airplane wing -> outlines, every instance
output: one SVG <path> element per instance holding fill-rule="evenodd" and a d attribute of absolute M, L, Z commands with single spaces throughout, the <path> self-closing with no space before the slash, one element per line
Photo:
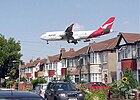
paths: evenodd
<path fill-rule="evenodd" d="M 77 40 L 74 39 L 73 34 L 73 30 L 72 32 L 73 26 L 75 24 L 72 24 L 68 27 L 67 28 L 65 31 L 65 36 L 62 37 L 65 38 L 66 38 L 68 43 L 72 43 L 77 44 L 78 43 Z M 72 40 L 71 42 L 69 41 Z"/>

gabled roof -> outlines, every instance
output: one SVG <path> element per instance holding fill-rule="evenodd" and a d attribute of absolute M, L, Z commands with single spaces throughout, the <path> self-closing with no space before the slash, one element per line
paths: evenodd
<path fill-rule="evenodd" d="M 105 43 L 99 43 L 93 42 L 95 43 L 90 43 L 89 45 L 92 49 L 94 51 L 100 51 L 104 50 L 104 49 L 106 45 Z"/>
<path fill-rule="evenodd" d="M 21 65 L 22 70 L 24 68 L 26 68 L 29 67 L 27 68 L 31 67 L 29 68 L 34 67 L 39 63 L 42 64 L 47 62 L 47 59 L 46 58 L 42 59 L 38 58 L 37 59 L 33 61 L 32 59 L 28 62 L 30 63 L 26 63 L 26 65 Z"/>
<path fill-rule="evenodd" d="M 77 50 L 73 56 L 79 56 L 81 54 L 87 54 L 88 46 L 86 46 L 82 48 L 78 50 Z"/>
<path fill-rule="evenodd" d="M 42 64 L 47 62 L 47 59 L 45 57 L 44 59 L 40 59 L 40 63 Z"/>
<path fill-rule="evenodd" d="M 51 62 L 56 62 L 60 61 L 59 57 L 60 59 L 60 55 L 58 53 L 57 55 L 49 56 L 48 55 L 48 60 L 51 64 Z"/>
<path fill-rule="evenodd" d="M 115 37 L 115 38 L 110 39 L 96 43 L 97 42 L 90 43 L 89 46 L 91 46 L 94 52 L 95 51 L 99 51 L 110 50 L 114 50 L 118 42 L 119 37 Z"/>
<path fill-rule="evenodd" d="M 104 51 L 105 50 L 111 50 L 115 49 L 116 46 L 118 42 L 119 38 L 118 35 L 117 37 L 110 39 L 100 42 L 100 43 L 104 43 L 105 45 Z"/>
<path fill-rule="evenodd" d="M 40 62 L 40 58 L 37 58 L 37 59 L 33 61 L 34 66 L 35 65 L 39 63 Z"/>
<path fill-rule="evenodd" d="M 127 44 L 128 43 L 134 43 L 140 40 L 140 32 L 139 34 L 137 33 L 138 34 L 134 33 L 126 33 L 120 32 L 119 35 L 123 37 Z"/>
<path fill-rule="evenodd" d="M 32 63 L 28 63 L 24 66 L 29 67 L 34 67 L 34 64 Z"/>

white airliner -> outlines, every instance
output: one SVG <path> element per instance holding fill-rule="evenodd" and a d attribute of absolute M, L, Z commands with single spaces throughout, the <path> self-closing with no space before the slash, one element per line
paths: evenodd
<path fill-rule="evenodd" d="M 73 43 L 75 44 L 79 43 L 76 41 L 84 40 L 84 42 L 86 42 L 90 41 L 91 38 L 93 38 L 103 35 L 107 34 L 111 32 L 113 32 L 112 26 L 114 22 L 115 18 L 116 17 L 112 17 L 108 19 L 101 27 L 96 30 L 88 31 L 74 31 L 74 32 L 72 31 L 73 27 L 74 24 L 71 24 L 70 27 L 69 25 L 65 31 L 59 31 L 51 32 L 47 32 L 40 37 L 42 40 L 46 40 L 47 42 L 48 45 L 48 41 L 52 41 L 65 40 L 69 43 Z"/>

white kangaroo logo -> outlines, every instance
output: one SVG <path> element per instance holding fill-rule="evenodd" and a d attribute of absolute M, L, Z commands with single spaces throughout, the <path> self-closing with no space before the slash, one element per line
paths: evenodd
<path fill-rule="evenodd" d="M 102 29 L 106 29 L 109 25 L 113 24 L 114 20 L 113 22 L 106 24 L 103 26 L 101 26 Z"/>

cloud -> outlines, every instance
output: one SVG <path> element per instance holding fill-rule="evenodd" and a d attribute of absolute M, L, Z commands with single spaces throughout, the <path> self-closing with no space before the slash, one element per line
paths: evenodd
<path fill-rule="evenodd" d="M 84 26 L 77 23 L 75 23 L 73 29 L 75 31 L 77 31 L 84 30 Z"/>

